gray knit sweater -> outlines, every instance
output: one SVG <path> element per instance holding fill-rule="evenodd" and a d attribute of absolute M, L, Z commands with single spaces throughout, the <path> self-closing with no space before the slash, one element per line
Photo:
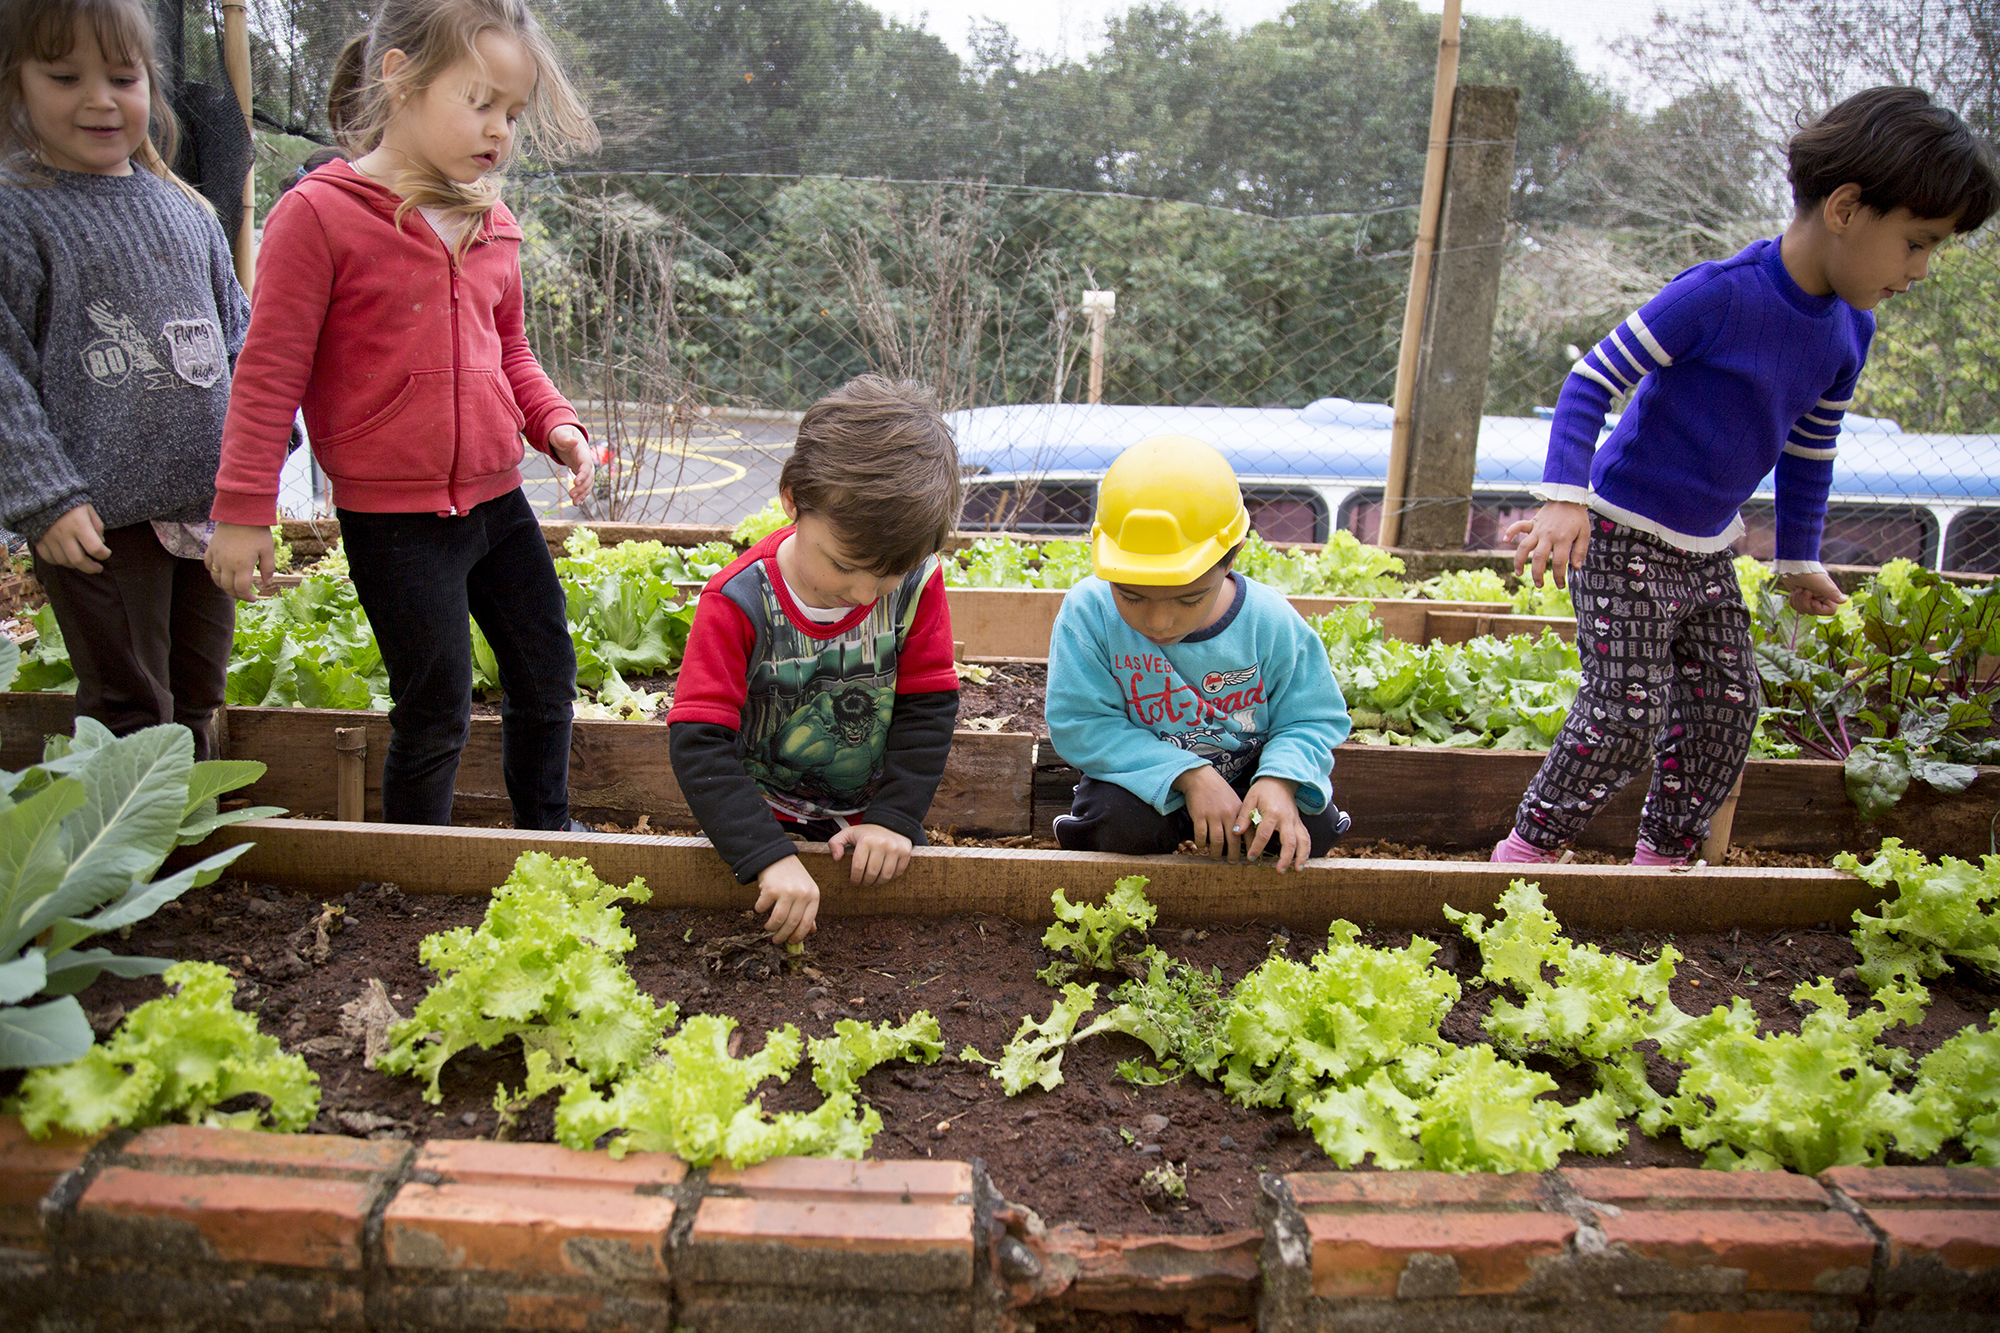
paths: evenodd
<path fill-rule="evenodd" d="M 249 305 L 235 278 L 229 249 L 219 223 L 172 185 L 141 169 L 119 178 L 28 167 L 0 171 L 0 525 L 37 539 L 70 508 L 91 502 L 108 529 L 148 520 L 203 521 L 212 501 L 233 361 L 248 328 Z"/>

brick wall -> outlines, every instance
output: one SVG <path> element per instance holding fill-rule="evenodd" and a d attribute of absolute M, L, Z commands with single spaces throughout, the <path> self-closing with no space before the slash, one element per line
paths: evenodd
<path fill-rule="evenodd" d="M 1265 1177 L 1261 1229 L 1213 1236 L 1104 1235 L 1056 1227 L 996 1195 L 975 1162 L 790 1160 L 701 1171 L 657 1154 L 614 1159 L 550 1146 L 443 1140 L 429 1145 L 176 1127 L 35 1143 L 9 1118 L 0 1129 L 0 1321 L 22 1329 L 242 1333 L 290 1330 L 672 1330 L 1022 1333 L 1058 1311 L 1130 1312 L 1215 1330 L 1607 1330 L 1672 1333 L 2000 1329 L 2000 1171 L 1974 1168 L 1837 1169 L 1816 1180 L 1784 1174 L 1589 1169 L 1510 1177 L 1358 1172 Z"/>

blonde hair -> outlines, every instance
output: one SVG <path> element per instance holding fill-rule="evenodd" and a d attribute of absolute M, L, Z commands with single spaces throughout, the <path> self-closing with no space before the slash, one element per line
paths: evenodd
<path fill-rule="evenodd" d="M 378 146 L 404 97 L 428 89 L 449 66 L 466 57 L 477 59 L 477 38 L 490 31 L 519 42 L 536 70 L 536 85 L 520 124 L 521 141 L 547 159 L 596 150 L 600 140 L 583 102 L 564 72 L 548 36 L 522 0 L 389 0 L 378 7 L 366 35 L 351 40 L 336 67 L 350 76 L 358 63 L 359 81 L 334 88 L 330 111 L 344 145 L 357 160 Z M 403 201 L 396 213 L 397 224 L 412 208 L 432 208 L 467 221 L 458 248 L 467 246 L 500 196 L 500 181 L 496 173 L 464 185 L 428 169 L 413 167 L 398 174 L 392 185 Z M 393 76 L 384 75 L 384 57 L 394 49 L 407 58 Z"/>
<path fill-rule="evenodd" d="M 174 186 L 208 214 L 215 213 L 208 201 L 169 166 L 179 143 L 179 124 L 168 102 L 156 55 L 154 26 L 148 7 L 139 0 L 6 0 L 0 7 L 0 159 L 15 161 L 24 156 L 37 162 L 39 145 L 22 93 L 21 74 L 26 61 L 53 63 L 67 58 L 75 48 L 78 25 L 87 22 L 102 53 L 109 62 L 139 66 L 146 74 L 149 97 L 148 129 L 133 156 L 141 167 Z"/>

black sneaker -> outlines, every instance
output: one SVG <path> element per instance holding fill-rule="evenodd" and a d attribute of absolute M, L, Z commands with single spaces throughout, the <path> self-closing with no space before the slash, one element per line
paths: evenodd
<path fill-rule="evenodd" d="M 1073 830 L 1082 822 L 1072 814 L 1064 813 L 1053 818 L 1053 835 L 1059 846 L 1064 850 L 1085 851 L 1089 849 L 1080 845 L 1080 836 Z"/>

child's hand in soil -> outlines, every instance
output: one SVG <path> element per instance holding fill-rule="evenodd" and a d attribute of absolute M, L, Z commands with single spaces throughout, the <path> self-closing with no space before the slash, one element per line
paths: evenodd
<path fill-rule="evenodd" d="M 851 882 L 860 885 L 873 885 L 890 881 L 902 874 L 910 861 L 913 845 L 910 839 L 884 826 L 864 823 L 848 826 L 830 839 L 828 845 L 834 861 L 839 862 L 847 850 L 852 849 Z"/>
<path fill-rule="evenodd" d="M 1248 859 L 1256 861 L 1274 835 L 1278 838 L 1279 852 L 1275 865 L 1278 871 L 1303 868 L 1310 854 L 1310 837 L 1300 816 L 1295 800 L 1296 782 L 1274 776 L 1257 778 L 1250 786 L 1232 829 L 1240 837 L 1256 826 L 1247 850 Z"/>
<path fill-rule="evenodd" d="M 793 854 L 764 868 L 758 875 L 759 896 L 754 904 L 757 912 L 771 912 L 764 927 L 780 945 L 800 942 L 816 929 L 816 917 L 820 896 L 819 887 L 798 857 Z"/>
<path fill-rule="evenodd" d="M 1205 764 L 1181 773 L 1171 785 L 1183 794 L 1193 827 L 1192 842 L 1196 851 L 1215 858 L 1230 859 L 1242 849 L 1240 830 L 1232 837 L 1232 825 L 1236 823 L 1242 802 L 1228 782 L 1212 764 Z"/>

